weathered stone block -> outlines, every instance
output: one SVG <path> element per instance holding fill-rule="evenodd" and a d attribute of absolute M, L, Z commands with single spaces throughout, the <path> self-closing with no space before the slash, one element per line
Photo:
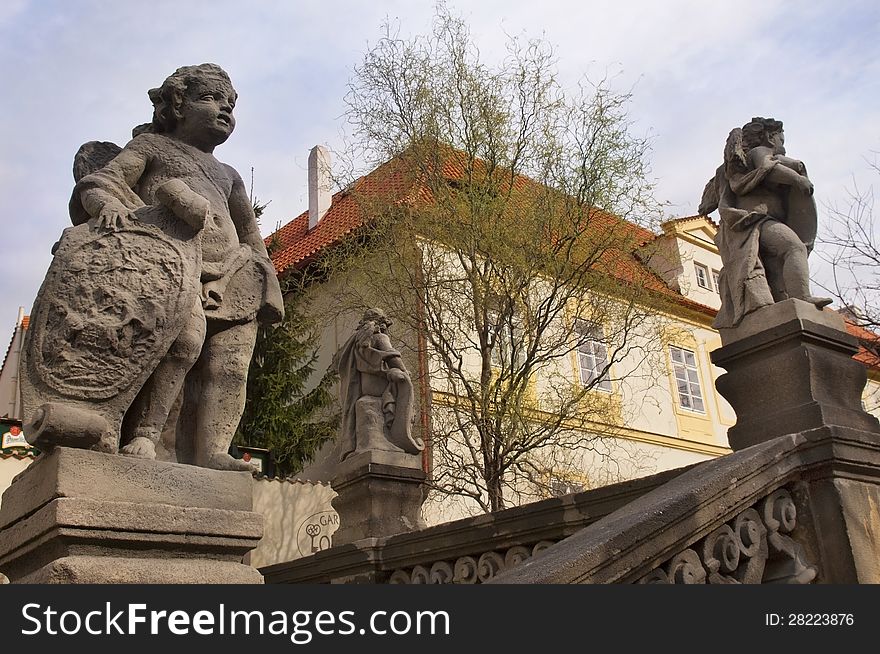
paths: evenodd
<path fill-rule="evenodd" d="M 426 474 L 421 468 L 421 456 L 399 452 L 367 451 L 350 457 L 340 464 L 336 477 L 331 483 L 332 487 L 338 494 L 331 502 L 340 517 L 340 527 L 334 535 L 334 546 L 346 544 L 365 538 L 374 538 L 421 529 L 425 526 L 420 516 L 421 506 L 424 500 Z"/>
<path fill-rule="evenodd" d="M 727 431 L 731 447 L 736 450 L 786 434 L 801 432 L 826 426 L 838 426 L 873 432 L 880 431 L 877 419 L 863 410 L 861 399 L 867 378 L 864 365 L 851 357 L 858 351 L 857 340 L 844 331 L 842 319 L 835 314 L 819 310 L 807 303 L 793 299 L 765 307 L 747 317 L 737 329 L 722 330 L 723 347 L 710 353 L 713 363 L 728 370 L 716 382 L 717 389 L 730 403 L 737 415 L 737 424 Z"/>
<path fill-rule="evenodd" d="M 0 516 L 0 569 L 14 583 L 262 583 L 262 576 L 254 569 L 241 563 L 243 556 L 257 545 L 262 535 L 262 516 L 252 511 L 252 474 L 244 472 L 225 472 L 181 464 L 152 461 L 71 448 L 55 448 L 18 476 L 4 494 Z"/>

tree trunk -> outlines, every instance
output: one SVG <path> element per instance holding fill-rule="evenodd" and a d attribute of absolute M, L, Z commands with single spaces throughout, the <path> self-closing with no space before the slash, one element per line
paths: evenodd
<path fill-rule="evenodd" d="M 492 469 L 485 479 L 487 488 L 490 510 L 494 512 L 502 510 L 506 507 L 503 495 L 503 487 L 501 475 L 496 472 L 497 465 L 493 465 Z"/>

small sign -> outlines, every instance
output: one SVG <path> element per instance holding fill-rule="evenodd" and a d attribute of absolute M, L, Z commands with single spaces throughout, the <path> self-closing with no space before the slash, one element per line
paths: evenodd
<path fill-rule="evenodd" d="M 255 464 L 260 472 L 265 474 L 265 460 L 263 456 L 257 455 L 253 455 L 249 452 L 245 451 L 242 456 L 242 460 L 246 462 Z"/>
<path fill-rule="evenodd" d="M 2 448 L 29 448 L 30 444 L 26 440 L 23 432 L 19 426 L 13 424 L 9 429 L 2 437 Z"/>
<path fill-rule="evenodd" d="M 297 532 L 297 545 L 302 556 L 308 556 L 322 550 L 329 549 L 332 545 L 332 536 L 339 527 L 339 517 L 334 509 L 313 514 L 302 521 Z"/>

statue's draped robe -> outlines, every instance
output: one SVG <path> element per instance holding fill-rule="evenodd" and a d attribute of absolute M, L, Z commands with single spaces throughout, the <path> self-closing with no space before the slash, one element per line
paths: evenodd
<path fill-rule="evenodd" d="M 745 315 L 761 307 L 774 303 L 764 268 L 759 256 L 760 229 L 763 224 L 776 218 L 763 213 L 751 212 L 737 208 L 737 197 L 749 193 L 759 186 L 778 162 L 768 158 L 759 168 L 727 177 L 724 164 L 716 170 L 715 181 L 717 186 L 718 208 L 721 218 L 715 241 L 724 264 L 719 280 L 722 305 L 712 325 L 716 328 L 731 328 L 737 325 Z"/>
<path fill-rule="evenodd" d="M 363 375 L 374 375 L 386 380 L 382 394 L 382 408 L 385 419 L 385 436 L 391 444 L 409 453 L 416 453 L 423 448 L 411 436 L 411 426 L 413 411 L 413 386 L 407 375 L 389 375 L 388 359 L 401 357 L 400 352 L 392 348 L 387 335 L 375 332 L 371 323 L 365 323 L 355 332 L 335 355 L 333 365 L 339 374 L 340 400 L 343 412 L 340 428 L 340 440 L 339 447 L 340 459 L 344 459 L 357 449 L 356 401 L 367 394 L 362 386 Z"/>

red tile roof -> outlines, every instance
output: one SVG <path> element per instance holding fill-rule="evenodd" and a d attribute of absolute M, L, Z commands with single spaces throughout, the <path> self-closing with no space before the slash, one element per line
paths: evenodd
<path fill-rule="evenodd" d="M 330 208 L 314 229 L 308 230 L 308 210 L 302 213 L 266 239 L 267 245 L 276 239 L 276 247 L 271 257 L 279 274 L 291 267 L 298 268 L 305 265 L 324 249 L 333 246 L 365 224 L 366 217 L 358 197 L 382 196 L 399 198 L 401 202 L 416 200 L 430 201 L 430 194 L 427 189 L 414 183 L 401 166 L 402 159 L 397 158 L 383 164 L 354 183 L 354 192 L 341 191 L 333 195 Z M 625 282 L 639 284 L 693 312 L 711 318 L 716 315 L 717 310 L 687 298 L 668 286 L 651 268 L 638 258 L 635 252 L 609 252 L 604 259 L 617 277 Z M 643 246 L 659 236 L 645 228 L 597 209 L 591 216 L 597 219 L 597 228 L 613 230 L 626 229 L 634 245 Z M 451 181 L 463 179 L 467 176 L 462 154 L 451 151 L 451 156 L 444 158 L 444 175 Z M 520 197 L 528 197 L 528 188 L 538 186 L 538 182 L 521 175 L 514 179 L 514 190 L 526 191 Z M 880 362 L 864 349 L 856 357 L 868 366 L 880 368 Z M 663 224 L 683 222 L 702 217 L 718 227 L 710 217 L 696 215 L 669 220 Z"/>
<path fill-rule="evenodd" d="M 876 353 L 880 353 L 880 336 L 845 319 L 847 331 L 853 336 L 859 340 L 860 346 L 859 352 L 853 357 L 869 367 L 880 370 L 880 356 Z M 868 349 L 863 345 L 868 344 Z"/>
<path fill-rule="evenodd" d="M 275 240 L 272 260 L 279 275 L 290 267 L 297 268 L 305 266 L 322 250 L 333 246 L 365 224 L 366 218 L 359 198 L 378 196 L 399 198 L 399 202 L 414 201 L 430 201 L 430 192 L 423 186 L 416 184 L 402 167 L 402 159 L 396 157 L 355 182 L 353 192 L 343 191 L 334 194 L 329 210 L 312 230 L 308 229 L 308 211 L 305 211 L 266 239 L 267 246 Z M 615 276 L 626 282 L 638 284 L 690 310 L 713 318 L 717 310 L 688 299 L 672 289 L 652 270 L 637 258 L 635 252 L 613 252 L 609 250 L 603 259 Z M 634 246 L 640 246 L 654 239 L 657 234 L 645 228 L 597 209 L 590 218 L 597 220 L 597 229 L 624 230 Z M 451 181 L 464 179 L 467 172 L 460 153 L 454 154 L 443 161 L 445 177 Z M 521 191 L 520 198 L 528 197 L 528 189 L 540 186 L 538 182 L 520 175 L 514 179 L 514 192 Z"/>
<path fill-rule="evenodd" d="M 266 239 L 267 246 L 275 239 L 277 244 L 271 258 L 279 275 L 290 267 L 299 267 L 310 261 L 316 254 L 325 248 L 333 246 L 365 223 L 365 215 L 357 197 L 361 194 L 368 196 L 373 193 L 395 193 L 400 197 L 405 197 L 409 190 L 405 175 L 395 165 L 393 159 L 355 182 L 354 192 L 342 191 L 333 195 L 330 208 L 313 229 L 308 229 L 309 216 L 306 210 Z"/>
<path fill-rule="evenodd" d="M 302 213 L 266 239 L 266 244 L 277 241 L 271 258 L 279 274 L 291 267 L 301 267 L 325 248 L 331 247 L 364 224 L 365 218 L 363 208 L 355 197 L 380 196 L 401 198 L 401 201 L 430 201 L 430 193 L 427 188 L 412 181 L 400 165 L 402 160 L 398 158 L 385 163 L 355 182 L 353 192 L 342 191 L 333 195 L 330 208 L 314 229 L 309 230 L 308 210 Z M 631 254 L 620 252 L 614 265 L 625 279 L 639 281 L 658 291 L 668 290 L 666 284 Z M 655 237 L 653 231 L 598 210 L 591 213 L 591 220 L 595 220 L 597 229 L 619 230 L 623 228 L 635 246 Z M 529 189 L 540 187 L 539 183 L 519 174 L 514 180 L 514 192 L 517 196 L 510 211 L 514 212 L 524 199 L 530 197 Z M 460 156 L 450 156 L 443 161 L 443 175 L 451 181 L 465 179 L 466 171 Z"/>
<path fill-rule="evenodd" d="M 277 239 L 277 246 L 272 256 L 276 271 L 280 274 L 290 267 L 298 267 L 307 263 L 320 251 L 336 244 L 363 225 L 366 219 L 362 209 L 353 193 L 342 191 L 333 195 L 331 207 L 312 231 L 308 230 L 308 210 L 302 213 L 266 239 L 267 246 L 273 239 Z M 655 273 L 632 253 L 616 253 L 614 264 L 617 276 L 627 282 L 644 284 L 646 288 L 675 301 L 680 306 L 702 315 L 715 317 L 717 310 L 689 299 L 672 289 Z M 355 182 L 355 188 L 358 193 L 394 193 L 400 198 L 427 197 L 425 189 L 414 190 L 393 159 Z M 658 235 L 640 226 L 602 212 L 596 214 L 608 228 L 627 227 L 639 245 L 647 244 Z M 855 358 L 869 367 L 880 370 L 880 357 L 861 346 Z M 877 341 L 880 337 L 847 321 L 847 330 L 862 342 Z M 444 171 L 451 180 L 464 177 L 464 167 L 449 160 L 449 164 Z M 696 215 L 669 220 L 665 223 L 683 222 L 703 217 L 717 227 L 716 223 L 706 216 Z M 522 188 L 538 183 L 521 176 L 514 182 Z"/>

